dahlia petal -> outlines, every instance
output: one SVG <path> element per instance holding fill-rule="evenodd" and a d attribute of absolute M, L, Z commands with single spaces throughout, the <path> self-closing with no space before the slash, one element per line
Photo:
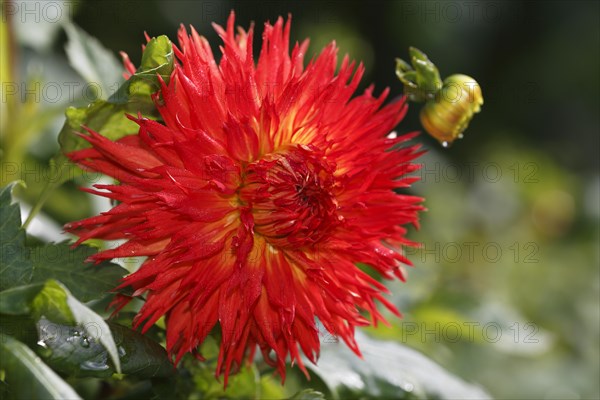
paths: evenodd
<path fill-rule="evenodd" d="M 129 241 L 112 250 L 106 250 L 91 257 L 92 260 L 97 261 L 108 260 L 115 258 L 131 257 L 132 255 L 139 256 L 152 256 L 157 254 L 165 248 L 169 241 L 169 239 L 161 239 L 163 240 L 149 241 Z"/>
<path fill-rule="evenodd" d="M 122 51 L 118 53 L 121 55 L 123 63 L 125 67 L 127 72 L 124 72 L 123 75 L 124 79 L 127 80 L 136 72 L 136 68 L 130 60 L 128 54 Z"/>
<path fill-rule="evenodd" d="M 142 148 L 139 144 L 139 139 L 137 136 L 125 137 L 121 140 L 116 142 L 111 141 L 92 130 L 84 126 L 83 127 L 89 134 L 89 136 L 79 135 L 91 144 L 108 159 L 120 163 L 125 167 L 133 171 L 139 171 L 152 168 L 161 165 L 161 161 L 151 153 Z M 137 146 L 126 143 L 132 141 L 136 142 Z"/>

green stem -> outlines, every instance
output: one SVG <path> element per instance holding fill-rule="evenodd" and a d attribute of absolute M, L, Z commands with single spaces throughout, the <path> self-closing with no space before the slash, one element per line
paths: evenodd
<path fill-rule="evenodd" d="M 260 373 L 254 362 L 251 365 L 251 369 L 254 374 L 255 388 L 255 397 L 256 399 L 260 399 L 262 394 L 261 390 Z"/>
<path fill-rule="evenodd" d="M 29 214 L 22 227 L 25 231 L 31 222 L 40 211 L 45 203 L 48 199 L 53 191 L 58 187 L 55 182 L 46 181 L 42 190 L 42 192 Z"/>

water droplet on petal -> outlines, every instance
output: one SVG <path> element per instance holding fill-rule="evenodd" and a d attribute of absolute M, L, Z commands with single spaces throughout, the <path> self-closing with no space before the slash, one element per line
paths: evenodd
<path fill-rule="evenodd" d="M 464 137 L 463 133 L 461 133 L 457 135 L 458 140 L 459 139 L 463 139 Z"/>
<path fill-rule="evenodd" d="M 449 142 L 445 141 L 444 141 L 441 143 L 444 148 L 448 148 L 449 146 Z"/>
<path fill-rule="evenodd" d="M 81 339 L 80 343 L 82 347 L 86 348 L 90 347 L 90 343 L 89 339 L 85 336 Z"/>

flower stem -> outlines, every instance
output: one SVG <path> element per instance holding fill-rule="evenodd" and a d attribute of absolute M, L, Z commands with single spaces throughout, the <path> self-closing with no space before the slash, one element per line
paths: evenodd
<path fill-rule="evenodd" d="M 41 193 L 22 226 L 22 229 L 26 230 L 29 225 L 34 218 L 40 211 L 54 189 L 56 189 L 56 185 L 54 182 L 46 181 L 43 188 Z"/>

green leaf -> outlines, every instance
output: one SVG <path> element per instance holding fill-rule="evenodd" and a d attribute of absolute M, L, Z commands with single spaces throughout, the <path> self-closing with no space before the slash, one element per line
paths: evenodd
<path fill-rule="evenodd" d="M 39 293 L 43 286 L 42 284 L 34 284 L 30 285 L 19 286 L 0 292 L 0 314 L 13 315 L 25 315 L 31 312 L 30 304 L 38 293 Z"/>
<path fill-rule="evenodd" d="M 198 396 L 194 396 L 194 383 L 190 373 L 191 372 L 184 368 L 176 368 L 172 376 L 168 378 L 152 378 L 152 395 L 145 397 L 151 400 L 173 399 L 174 400 L 205 399 L 211 399 L 211 397 L 207 396 L 201 391 Z"/>
<path fill-rule="evenodd" d="M 215 370 L 219 351 L 220 341 L 211 332 L 202 345 L 200 351 L 207 361 L 199 363 L 193 356 L 188 355 L 183 358 L 178 370 L 177 378 L 183 378 L 182 373 L 192 377 L 194 387 L 187 387 L 184 379 L 175 380 L 180 388 L 187 389 L 188 395 L 183 398 L 225 399 L 283 399 L 287 397 L 284 389 L 279 379 L 268 373 L 261 376 L 256 364 L 244 365 L 237 371 L 229 376 L 227 388 L 223 387 L 223 381 L 215 379 Z M 155 389 L 158 398 L 168 398 L 168 387 Z"/>
<path fill-rule="evenodd" d="M 119 348 L 119 353 L 121 357 L 122 369 L 122 373 L 133 375 L 141 378 L 160 377 L 166 377 L 172 375 L 175 369 L 169 358 L 165 349 L 158 343 L 136 331 L 115 323 L 109 322 L 109 326 L 113 333 Z"/>
<path fill-rule="evenodd" d="M 206 398 L 217 399 L 243 399 L 260 398 L 261 383 L 257 377 L 257 370 L 251 366 L 244 366 L 234 374 L 230 375 L 227 388 L 224 388 L 222 382 L 214 379 L 214 373 L 215 365 L 205 365 L 208 363 L 202 363 L 198 365 L 197 361 L 190 358 L 187 362 L 194 380 L 196 392 L 202 393 Z"/>
<path fill-rule="evenodd" d="M 419 89 L 423 90 L 430 95 L 433 95 L 442 88 L 442 81 L 437 67 L 428 59 L 427 55 L 422 52 L 418 49 L 410 46 L 409 51 L 412 64 L 416 72 L 416 83 Z"/>
<path fill-rule="evenodd" d="M 84 302 L 100 298 L 115 287 L 122 277 L 129 273 L 126 269 L 116 264 L 108 262 L 103 262 L 96 265 L 84 261 L 96 252 L 94 248 L 86 246 L 79 246 L 73 250 L 68 243 L 64 243 L 50 244 L 33 249 L 33 255 L 32 259 L 34 267 L 32 282 L 44 282 L 49 279 L 60 280 L 76 298 Z"/>
<path fill-rule="evenodd" d="M 80 108 L 70 107 L 66 109 L 66 123 L 59 135 L 59 143 L 63 152 L 67 153 L 89 147 L 89 143 L 82 138 L 76 135 L 75 132 L 83 132 L 82 124 L 91 129 L 112 140 L 117 140 L 125 136 L 137 133 L 138 129 L 138 125 L 124 116 L 127 112 L 135 114 L 139 111 L 144 112 L 150 111 L 148 106 L 144 109 L 139 109 L 135 107 L 131 107 L 127 104 L 120 105 L 102 100 L 98 100 L 85 107 Z"/>
<path fill-rule="evenodd" d="M 121 373 L 120 361 L 117 348 L 112 334 L 106 322 L 98 315 L 71 295 L 67 288 L 57 281 L 53 280 L 48 280 L 41 291 L 33 300 L 32 307 L 34 316 L 39 320 L 45 318 L 57 323 L 75 326 L 76 325 L 81 326 L 83 330 L 89 339 L 99 341 L 107 351 L 109 356 L 115 367 L 117 373 Z"/>
<path fill-rule="evenodd" d="M 111 140 L 117 140 L 125 136 L 137 133 L 138 125 L 126 117 L 126 112 L 135 115 L 140 113 L 144 116 L 151 118 L 158 116 L 151 95 L 159 89 L 157 74 L 161 76 L 163 80 L 168 81 L 174 65 L 172 44 L 165 35 L 151 40 L 147 45 L 142 56 L 142 63 L 136 72 L 107 101 L 98 100 L 85 107 L 79 108 L 69 107 L 66 112 L 67 120 L 59 135 L 59 141 L 63 154 L 90 146 L 86 141 L 73 133 L 82 131 L 81 125 L 85 125 Z"/>
<path fill-rule="evenodd" d="M 33 267 L 29 257 L 29 249 L 25 247 L 25 231 L 21 229 L 21 218 L 20 209 L 18 204 L 11 204 L 12 197 L 11 193 L 14 183 L 6 186 L 0 189 L 0 239 L 1 244 L 0 263 L 0 290 L 2 290 L 29 283 L 33 272 Z"/>
<path fill-rule="evenodd" d="M 396 74 L 404 85 L 404 91 L 411 101 L 422 102 L 434 98 L 442 87 L 442 81 L 437 67 L 428 59 L 427 55 L 416 48 L 410 46 L 409 50 L 410 60 L 412 67 L 408 63 L 401 59 L 396 59 Z"/>
<path fill-rule="evenodd" d="M 172 44 L 167 36 L 162 35 L 156 38 L 151 39 L 147 44 L 143 53 L 140 66 L 136 72 L 109 100 L 114 103 L 121 104 L 127 102 L 142 103 L 150 101 L 152 104 L 150 96 L 160 89 L 158 74 L 166 84 L 168 83 L 174 66 L 174 58 Z"/>
<path fill-rule="evenodd" d="M 55 322 L 71 325 L 76 325 L 77 321 L 68 303 L 68 291 L 59 283 L 53 280 L 49 280 L 44 285 L 41 291 L 36 295 L 31 304 L 33 317 L 37 319 L 45 317 L 49 318 Z"/>
<path fill-rule="evenodd" d="M 312 389 L 308 388 L 301 391 L 297 393 L 293 396 L 288 399 L 292 400 L 325 400 L 325 397 L 323 393 L 316 391 Z"/>
<path fill-rule="evenodd" d="M 336 397 L 342 399 L 366 398 L 427 399 L 431 398 L 446 399 L 490 399 L 489 395 L 479 387 L 467 383 L 446 371 L 440 366 L 417 351 L 394 342 L 374 340 L 360 331 L 356 333 L 356 340 L 363 355 L 364 359 L 358 357 L 342 343 L 323 343 L 318 366 L 308 365 L 327 385 Z"/>
<path fill-rule="evenodd" d="M 108 361 L 108 352 L 97 339 L 89 336 L 81 325 L 71 326 L 56 324 L 42 317 L 37 324 L 39 339 L 38 353 L 44 358 L 45 362 L 58 372 L 74 377 L 110 377 L 115 371 L 113 364 Z M 164 348 L 157 343 L 137 332 L 117 324 L 108 323 L 116 343 L 121 362 L 121 369 L 122 373 L 135 376 L 142 379 L 158 377 L 167 377 L 173 375 L 174 367 L 170 362 Z"/>
<path fill-rule="evenodd" d="M 80 399 L 79 395 L 53 371 L 31 350 L 24 344 L 8 335 L 0 334 L 0 370 L 4 371 L 7 386 L 8 398 L 19 399 Z"/>
<path fill-rule="evenodd" d="M 69 171 L 71 163 L 64 154 L 89 147 L 89 143 L 75 133 L 83 131 L 82 124 L 112 140 L 117 140 L 125 136 L 138 133 L 138 125 L 127 118 L 125 114 L 140 115 L 156 120 L 159 116 L 151 96 L 159 89 L 157 74 L 167 83 L 174 66 L 174 61 L 172 45 L 167 36 L 160 36 L 149 41 L 144 51 L 141 64 L 137 71 L 107 100 L 97 100 L 89 105 L 81 108 L 69 107 L 66 111 L 66 121 L 59 135 L 59 143 L 62 150 L 50 161 L 57 172 L 53 175 L 58 178 L 52 183 L 55 187 L 68 180 L 72 175 Z"/>
<path fill-rule="evenodd" d="M 37 332 L 34 320 L 28 315 L 0 315 L 0 333 L 4 335 L 8 335 L 24 343 L 31 348 L 33 348 L 38 340 Z"/>
<path fill-rule="evenodd" d="M 134 81 L 137 78 L 143 79 L 155 84 L 157 89 L 159 88 L 156 74 L 160 75 L 165 82 L 168 82 L 170 75 L 173 70 L 174 56 L 171 42 L 166 35 L 162 35 L 156 38 L 152 38 L 147 44 L 143 54 L 140 67 L 134 76 Z"/>
<path fill-rule="evenodd" d="M 14 183 L 0 189 L 0 234 L 2 251 L 0 255 L 0 291 L 33 283 L 42 283 L 49 279 L 59 280 L 78 298 L 85 302 L 102 297 L 117 285 L 119 281 L 128 271 L 113 263 L 105 262 L 95 265 L 84 261 L 94 253 L 96 249 L 86 246 L 79 246 L 75 249 L 71 249 L 67 243 L 52 244 L 36 247 L 27 247 L 25 231 L 21 228 L 21 218 L 18 204 L 11 204 L 11 189 Z M 5 311 L 0 311 L 9 314 L 21 313 L 26 304 L 21 302 L 21 310 Z M 20 295 L 18 291 L 11 294 L 11 302 L 15 301 Z"/>
<path fill-rule="evenodd" d="M 110 330 L 105 321 L 97 314 L 91 310 L 67 292 L 68 294 L 67 301 L 77 323 L 82 325 L 89 335 L 100 341 L 106 349 L 116 369 L 117 373 L 121 373 L 120 361 L 117 348 Z M 95 333 L 92 329 L 96 329 Z"/>
<path fill-rule="evenodd" d="M 63 26 L 67 35 L 68 41 L 65 48 L 68 59 L 72 67 L 89 83 L 98 85 L 100 98 L 108 98 L 110 92 L 115 90 L 123 80 L 122 75 L 124 68 L 114 55 L 107 49 L 96 39 L 71 22 L 65 22 Z"/>

